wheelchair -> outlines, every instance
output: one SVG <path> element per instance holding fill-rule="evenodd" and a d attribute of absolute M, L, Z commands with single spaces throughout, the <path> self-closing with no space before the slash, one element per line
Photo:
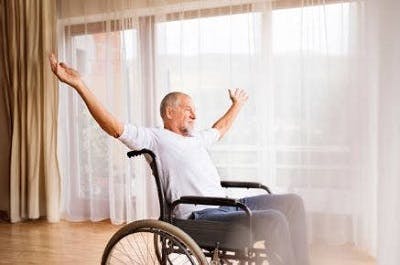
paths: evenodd
<path fill-rule="evenodd" d="M 128 158 L 144 155 L 149 164 L 156 183 L 160 210 L 160 216 L 158 220 L 140 220 L 129 223 L 116 232 L 111 238 L 104 249 L 101 265 L 122 264 L 157 264 L 166 265 L 189 264 L 211 265 L 228 264 L 269 264 L 271 255 L 267 256 L 263 242 L 257 242 L 253 241 L 252 224 L 252 214 L 248 207 L 235 199 L 227 198 L 184 196 L 171 203 L 166 200 L 159 175 L 155 155 L 151 150 L 144 149 L 128 152 Z M 206 205 L 221 206 L 231 206 L 239 208 L 245 212 L 248 217 L 245 223 L 237 224 L 205 220 L 179 219 L 173 217 L 174 209 L 180 204 Z M 271 194 L 269 188 L 261 184 L 251 182 L 221 181 L 221 186 L 225 188 L 251 188 L 262 189 Z"/>

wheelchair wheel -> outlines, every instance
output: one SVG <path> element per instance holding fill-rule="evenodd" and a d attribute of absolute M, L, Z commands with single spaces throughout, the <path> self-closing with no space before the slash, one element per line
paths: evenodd
<path fill-rule="evenodd" d="M 144 264 L 142 265 L 157 264 L 168 265 L 183 264 L 204 265 L 208 264 L 205 256 L 199 247 L 193 239 L 180 229 L 166 222 L 155 220 L 140 220 L 131 223 L 123 227 L 115 233 L 109 241 L 103 253 L 101 265 L 124 264 Z"/>

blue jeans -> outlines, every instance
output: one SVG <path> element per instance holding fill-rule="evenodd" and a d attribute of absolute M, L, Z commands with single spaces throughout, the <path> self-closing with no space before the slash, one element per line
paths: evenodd
<path fill-rule="evenodd" d="M 271 265 L 309 265 L 309 256 L 308 249 L 304 207 L 302 199 L 298 195 L 292 194 L 284 194 L 280 195 L 263 195 L 243 198 L 239 200 L 248 207 L 253 212 L 253 238 L 257 241 L 264 240 L 266 246 L 267 254 L 271 259 Z M 235 207 L 222 206 L 218 208 L 209 208 L 199 211 L 193 212 L 191 218 L 197 220 L 206 220 L 228 222 L 230 223 L 235 222 L 245 223 L 247 216 L 245 212 Z"/>

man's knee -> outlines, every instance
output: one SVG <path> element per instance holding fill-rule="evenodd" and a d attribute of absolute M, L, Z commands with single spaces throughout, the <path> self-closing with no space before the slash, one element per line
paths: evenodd
<path fill-rule="evenodd" d="M 299 195 L 291 193 L 289 194 L 284 194 L 286 203 L 294 208 L 300 209 L 304 209 L 304 202 L 302 198 Z"/>
<path fill-rule="evenodd" d="M 288 230 L 289 224 L 287 219 L 283 213 L 279 211 L 273 210 L 269 210 L 262 213 L 261 216 L 255 216 L 256 222 L 257 230 L 269 230 L 269 232 L 274 231 L 280 233 Z"/>
<path fill-rule="evenodd" d="M 302 197 L 297 194 L 291 193 L 288 195 L 290 196 L 292 201 L 295 203 L 300 204 L 298 205 L 302 205 L 304 204 L 303 201 Z"/>
<path fill-rule="evenodd" d="M 270 243 L 277 244 L 280 242 L 290 243 L 290 233 L 289 224 L 287 219 L 284 214 L 279 211 L 272 210 L 268 210 L 254 217 L 254 228 L 253 232 L 256 240 L 265 240 Z"/>

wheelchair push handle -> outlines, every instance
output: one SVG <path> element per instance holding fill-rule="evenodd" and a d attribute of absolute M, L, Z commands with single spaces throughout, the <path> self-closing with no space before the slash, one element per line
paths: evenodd
<path fill-rule="evenodd" d="M 150 150 L 146 149 L 140 149 L 142 150 L 138 150 L 130 151 L 128 152 L 127 155 L 129 158 L 138 156 L 146 154 L 150 155 L 152 158 L 154 162 L 155 158 L 155 154 Z"/>

